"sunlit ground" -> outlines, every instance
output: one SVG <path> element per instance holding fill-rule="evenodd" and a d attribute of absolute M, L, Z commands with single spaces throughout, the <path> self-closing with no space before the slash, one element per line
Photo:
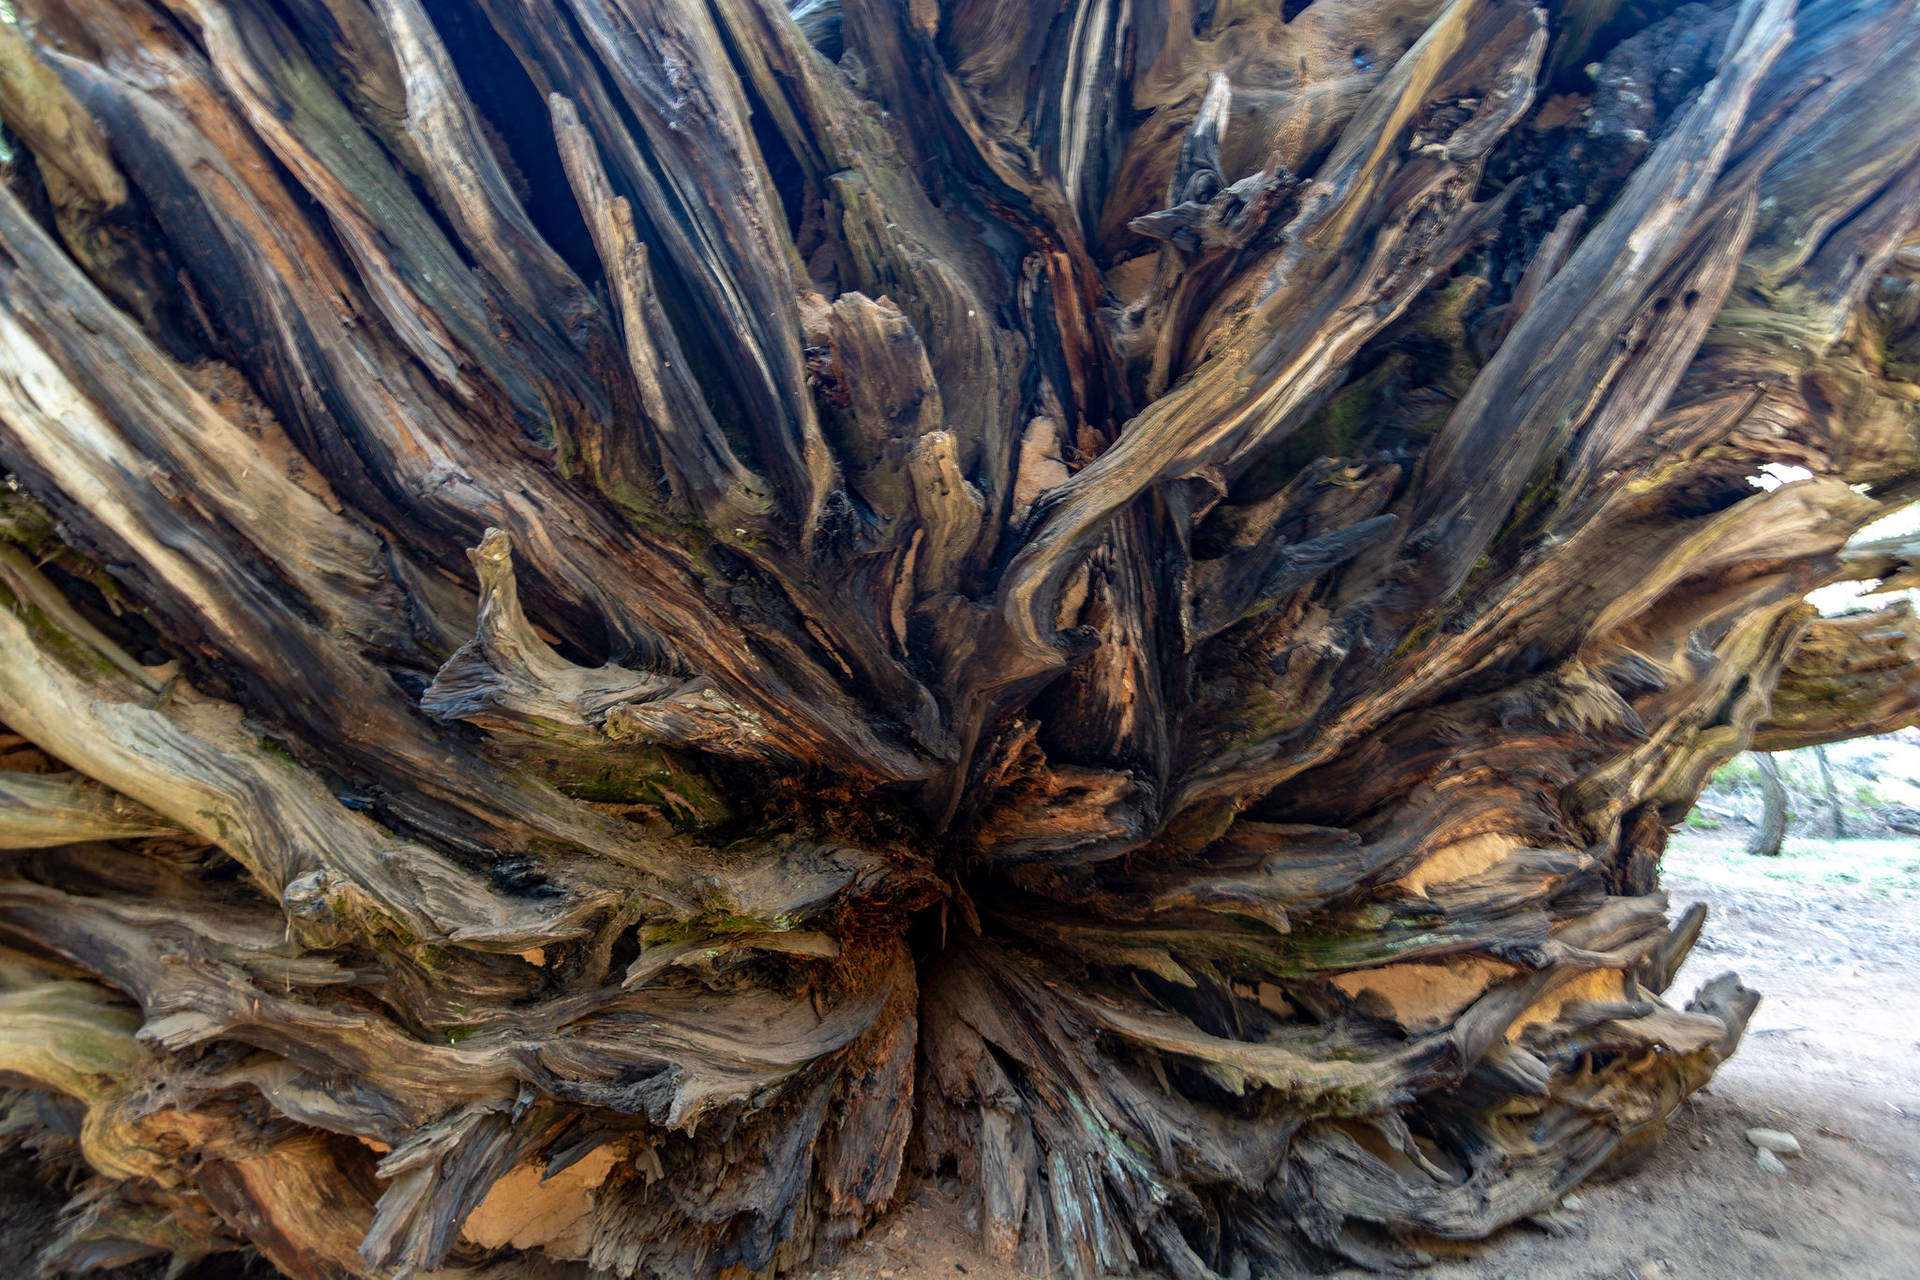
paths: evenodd
<path fill-rule="evenodd" d="M 1798 884 L 1856 885 L 1882 894 L 1920 901 L 1920 838 L 1877 838 L 1834 841 L 1789 835 L 1778 858 L 1755 857 L 1745 851 L 1746 831 L 1729 834 L 1684 829 L 1673 837 L 1663 862 L 1667 875 L 1702 880 L 1721 887 L 1780 892 Z"/>

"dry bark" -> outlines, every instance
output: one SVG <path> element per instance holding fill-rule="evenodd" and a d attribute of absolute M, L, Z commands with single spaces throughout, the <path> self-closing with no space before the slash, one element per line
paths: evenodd
<path fill-rule="evenodd" d="M 915 1172 L 952 1171 L 977 1194 L 984 1248 L 1038 1270 L 1235 1277 L 1337 1258 L 1385 1268 L 1544 1210 L 1588 1173 L 1643 1146 L 1736 1045 L 1756 998 L 1728 974 L 1679 1007 L 1662 999 L 1703 918 L 1670 924 L 1657 870 L 1667 835 L 1724 759 L 1913 723 L 1916 632 L 1904 611 L 1813 621 L 1807 591 L 1846 578 L 1907 582 L 1918 547 L 1848 541 L 1920 488 L 1920 19 L 1911 0 L 1736 0 L 1656 15 L 1601 0 L 1031 4 L 821 0 L 16 0 L 0 27 L 0 111 L 13 152 L 0 193 L 0 723 L 0 1051 L 10 1122 L 87 1175 L 48 1267 L 253 1247 L 291 1277 L 685 1275 L 790 1267 L 857 1236 Z M 1769 462 L 1813 473 L 1768 492 L 1749 482 Z"/>

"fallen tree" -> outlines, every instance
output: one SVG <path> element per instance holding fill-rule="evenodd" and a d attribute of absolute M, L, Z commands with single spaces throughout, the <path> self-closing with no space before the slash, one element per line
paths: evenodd
<path fill-rule="evenodd" d="M 1756 997 L 1727 975 L 1678 1008 L 1662 998 L 1703 919 L 1670 920 L 1657 873 L 1667 832 L 1726 758 L 1912 723 L 1911 618 L 1814 622 L 1807 591 L 1846 578 L 1904 582 L 1910 547 L 1848 541 L 1920 484 L 1920 27 L 1907 0 L 1751 0 L 1717 6 L 1409 0 L 1144 5 L 727 0 L 15 0 L 0 28 L 0 454 L 8 473 L 0 572 L 0 1050 L 10 1138 L 85 1171 L 48 1267 L 253 1247 L 289 1276 L 702 1275 L 793 1266 L 858 1235 L 916 1171 L 960 1178 L 993 1256 L 1073 1274 L 1249 1275 L 1330 1257 L 1386 1267 L 1550 1208 L 1570 1185 L 1644 1145 L 1736 1045 Z"/>

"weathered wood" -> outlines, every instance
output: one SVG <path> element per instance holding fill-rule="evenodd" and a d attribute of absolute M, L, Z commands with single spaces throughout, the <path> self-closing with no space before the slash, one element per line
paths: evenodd
<path fill-rule="evenodd" d="M 1639 1150 L 1736 1045 L 1757 998 L 1727 974 L 1683 1006 L 1664 997 L 1706 923 L 1698 906 L 1670 926 L 1658 868 L 1667 836 L 1722 761 L 1914 724 L 1920 635 L 1904 606 L 1815 619 L 1807 592 L 1841 580 L 1910 586 L 1919 547 L 1853 536 L 1920 492 L 1920 30 L 1911 0 L 1725 0 L 1664 13 L 1467 0 L 1206 4 L 713 0 L 13 0 L 0 38 L 0 771 L 0 1060 L 9 1133 L 58 1119 L 81 1188 L 48 1267 L 253 1248 L 293 1278 L 697 1276 L 797 1267 L 856 1238 L 914 1176 L 955 1173 L 977 1197 L 982 1247 L 1035 1273 L 1236 1276 L 1344 1261 L 1390 1268 L 1543 1211 L 1594 1169 Z"/>
<path fill-rule="evenodd" d="M 1920 656 L 1920 623 L 1904 599 L 1881 609 L 1857 611 L 1811 622 L 1781 677 L 1766 719 L 1755 729 L 1754 748 L 1760 751 L 1788 750 L 1861 736 L 1862 731 L 1887 732 L 1920 722 L 1920 690 L 1910 676 Z"/>

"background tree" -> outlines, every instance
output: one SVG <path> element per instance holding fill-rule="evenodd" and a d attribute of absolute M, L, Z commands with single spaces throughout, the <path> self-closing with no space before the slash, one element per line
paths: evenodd
<path fill-rule="evenodd" d="M 1915 626 L 1904 612 L 1814 621 L 1806 591 L 1846 577 L 1905 582 L 1913 548 L 1848 541 L 1920 483 L 1920 26 L 1911 0 L 1651 4 L 1636 0 L 1168 0 L 912 0 L 121 0 L 15 0 L 0 28 L 0 455 L 9 473 L 0 574 L 1 1054 L 14 1137 L 87 1170 L 52 1266 L 253 1246 L 290 1276 L 696 1274 L 789 1265 L 859 1233 L 915 1168 L 960 1176 L 994 1255 L 1075 1274 L 1243 1275 L 1327 1255 L 1383 1266 L 1538 1211 L 1598 1166 L 1644 1144 L 1734 1046 L 1756 998 L 1727 976 L 1679 1010 L 1661 999 L 1702 918 L 1669 925 L 1657 870 L 1667 831 L 1725 758 L 1911 723 Z M 1811 473 L 1767 492 L 1749 481 L 1769 463 Z"/>
<path fill-rule="evenodd" d="M 1758 771 L 1762 802 L 1762 811 L 1758 825 L 1748 847 L 1748 853 L 1758 856 L 1781 856 L 1789 814 L 1787 790 L 1781 779 L 1779 767 L 1771 754 L 1762 752 L 1753 754 Z"/>

